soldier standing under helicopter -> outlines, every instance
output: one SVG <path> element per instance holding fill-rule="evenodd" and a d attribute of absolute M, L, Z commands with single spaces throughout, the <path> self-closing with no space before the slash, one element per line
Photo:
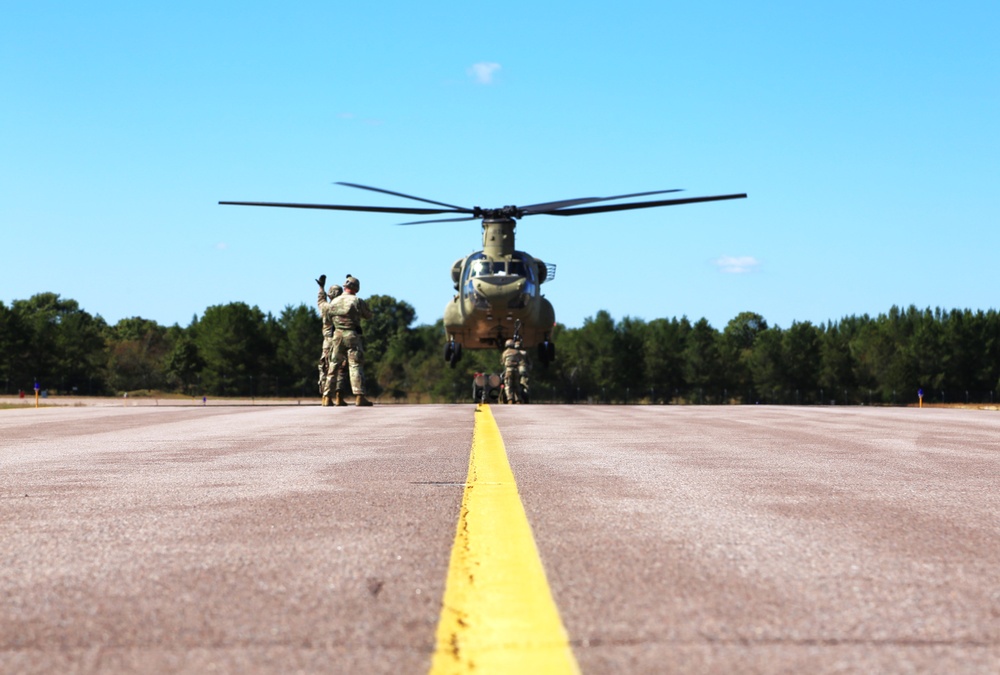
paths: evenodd
<path fill-rule="evenodd" d="M 370 320 L 374 314 L 365 302 L 356 295 L 360 288 L 360 282 L 349 274 L 343 286 L 343 294 L 331 301 L 329 311 L 332 317 L 334 331 L 330 363 L 335 364 L 347 361 L 351 385 L 358 406 L 369 406 L 374 405 L 365 397 L 364 367 L 360 320 Z M 327 379 L 327 390 L 331 390 L 335 373 L 329 372 Z M 342 405 L 339 391 L 337 391 L 337 405 Z"/>
<path fill-rule="evenodd" d="M 523 349 L 520 338 L 515 338 L 513 347 L 519 351 L 521 358 L 518 368 L 520 402 L 524 402 L 529 399 L 529 378 L 528 374 L 530 367 L 530 362 L 527 350 Z"/>
<path fill-rule="evenodd" d="M 520 366 L 522 358 L 521 351 L 515 348 L 513 339 L 505 341 L 505 349 L 501 356 L 501 360 L 504 367 L 504 386 L 508 405 L 521 402 L 520 386 Z"/>
<path fill-rule="evenodd" d="M 322 323 L 323 343 L 321 358 L 318 365 L 319 375 L 319 386 L 322 397 L 322 403 L 324 407 L 331 405 L 346 405 L 341 394 L 346 385 L 345 376 L 345 369 L 346 363 L 342 362 L 332 364 L 330 358 L 332 354 L 334 330 L 331 301 L 342 294 L 342 288 L 338 285 L 331 285 L 327 291 L 324 290 L 327 275 L 323 274 L 316 281 L 320 288 L 318 293 L 317 302 Z M 336 403 L 332 400 L 330 386 L 333 381 L 336 385 Z M 334 377 L 327 377 L 332 373 Z"/>

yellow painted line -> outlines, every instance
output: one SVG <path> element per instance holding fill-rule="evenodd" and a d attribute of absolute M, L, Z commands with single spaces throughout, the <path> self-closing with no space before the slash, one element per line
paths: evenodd
<path fill-rule="evenodd" d="M 553 599 L 507 457 L 499 430 L 488 405 L 481 405 L 476 409 L 472 451 L 436 638 L 436 649 L 430 671 L 431 675 L 466 673 L 552 673 L 580 673 Z"/>

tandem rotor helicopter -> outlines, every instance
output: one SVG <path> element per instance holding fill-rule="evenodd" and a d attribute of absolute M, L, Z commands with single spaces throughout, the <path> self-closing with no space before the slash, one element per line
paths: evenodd
<path fill-rule="evenodd" d="M 522 207 L 508 206 L 497 208 L 464 207 L 355 183 L 338 182 L 338 185 L 381 193 L 434 205 L 440 208 L 395 207 L 230 201 L 219 201 L 223 205 L 233 205 L 391 213 L 424 216 L 457 214 L 461 217 L 411 221 L 399 225 L 482 220 L 482 249 L 455 261 L 451 269 L 451 276 L 456 293 L 444 310 L 444 323 L 447 339 L 444 356 L 453 368 L 459 360 L 463 349 L 503 349 L 506 341 L 517 335 L 525 346 L 536 347 L 539 360 L 545 365 L 555 358 L 555 347 L 550 338 L 555 322 L 553 305 L 540 292 L 541 284 L 554 279 L 556 266 L 515 249 L 516 220 L 529 215 L 570 216 L 745 198 L 746 193 L 595 205 L 602 202 L 680 192 L 676 189 L 636 193 L 606 197 L 588 197 L 540 203 Z"/>

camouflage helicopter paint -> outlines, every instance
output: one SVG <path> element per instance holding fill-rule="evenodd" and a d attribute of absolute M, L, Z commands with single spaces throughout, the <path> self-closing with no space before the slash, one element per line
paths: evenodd
<path fill-rule="evenodd" d="M 463 207 L 378 188 L 351 183 L 337 183 L 346 186 L 411 199 L 445 208 L 392 207 L 287 203 L 219 201 L 224 205 L 234 205 L 337 210 L 422 215 L 458 214 L 462 217 L 414 221 L 400 224 L 405 225 L 473 220 L 482 220 L 483 249 L 456 261 L 450 270 L 456 294 L 445 308 L 444 323 L 447 341 L 444 355 L 453 367 L 461 357 L 462 349 L 503 348 L 506 340 L 514 337 L 515 329 L 524 346 L 537 349 L 539 360 L 544 364 L 554 359 L 555 349 L 550 339 L 555 317 L 553 306 L 540 292 L 541 285 L 554 277 L 556 267 L 515 248 L 516 220 L 529 215 L 569 216 L 744 198 L 747 194 L 736 194 L 584 206 L 583 205 L 680 191 L 673 189 L 605 197 L 589 197 L 541 203 L 523 207 L 509 206 L 493 209 Z"/>
<path fill-rule="evenodd" d="M 537 346 L 539 358 L 544 362 L 552 361 L 555 346 L 548 340 L 556 319 L 553 306 L 540 292 L 541 285 L 555 277 L 555 267 L 514 248 L 514 232 L 517 224 L 511 217 L 483 220 L 483 249 L 458 260 L 452 266 L 451 274 L 456 294 L 444 309 L 444 325 L 448 340 L 444 357 L 450 362 L 458 362 L 463 347 L 474 349 L 488 347 L 502 349 L 507 339 L 513 337 L 516 328 L 518 337 L 524 344 Z"/>

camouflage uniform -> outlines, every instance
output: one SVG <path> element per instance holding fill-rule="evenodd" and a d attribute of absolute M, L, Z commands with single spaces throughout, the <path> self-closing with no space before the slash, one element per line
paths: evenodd
<path fill-rule="evenodd" d="M 360 398 L 366 394 L 363 370 L 364 363 L 360 319 L 371 319 L 373 315 L 366 303 L 356 295 L 346 292 L 329 303 L 334 329 L 332 341 L 331 363 L 341 363 L 346 359 L 350 376 L 350 382 L 354 394 Z M 328 376 L 328 388 L 332 388 L 334 373 Z M 345 284 L 350 289 L 352 279 L 356 283 L 351 276 Z"/>
<path fill-rule="evenodd" d="M 529 391 L 529 378 L 528 374 L 530 367 L 530 363 L 527 350 L 523 349 L 520 340 L 514 342 L 514 348 L 518 350 L 521 356 L 521 360 L 518 367 L 520 391 L 526 399 Z"/>
<path fill-rule="evenodd" d="M 521 401 L 520 390 L 520 367 L 522 359 L 522 355 L 521 351 L 515 348 L 513 341 L 508 340 L 505 346 L 505 350 L 500 357 L 505 370 L 504 377 L 504 384 L 508 403 L 518 403 Z"/>
<path fill-rule="evenodd" d="M 334 364 L 331 372 L 330 359 L 333 347 L 334 328 L 331 301 L 338 297 L 342 294 L 342 288 L 337 285 L 332 285 L 326 294 L 321 288 L 318 293 L 317 302 L 322 323 L 323 343 L 321 358 L 318 365 L 320 394 L 324 397 L 330 397 L 334 391 L 345 391 L 347 382 L 345 375 L 346 363 L 342 361 Z M 337 385 L 332 388 L 333 381 Z M 328 377 L 332 373 L 334 377 Z"/>

